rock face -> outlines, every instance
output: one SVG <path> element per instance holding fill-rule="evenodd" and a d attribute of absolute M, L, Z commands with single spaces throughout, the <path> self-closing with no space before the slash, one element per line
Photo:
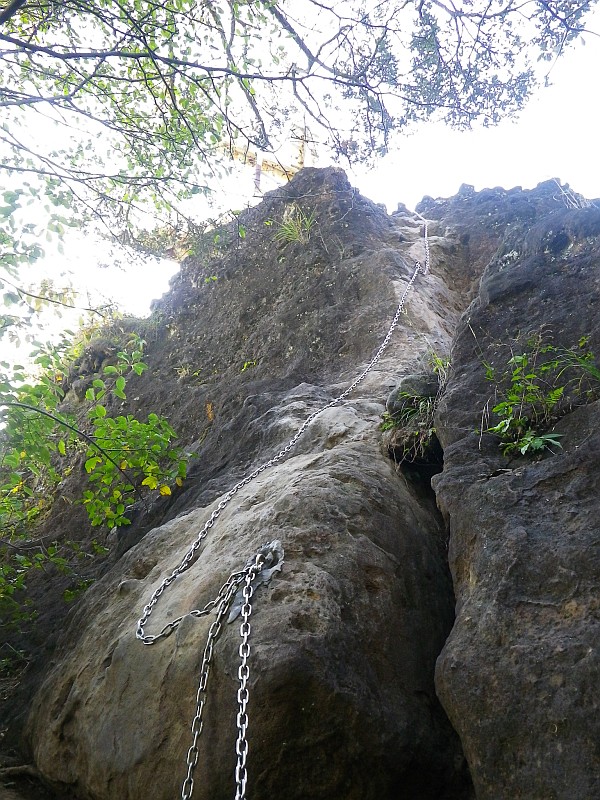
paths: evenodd
<path fill-rule="evenodd" d="M 42 682 L 22 683 L 32 694 L 23 739 L 33 762 L 56 796 L 87 800 L 160 800 L 181 796 L 204 643 L 214 615 L 197 619 L 188 612 L 203 607 L 266 540 L 280 539 L 285 549 L 284 569 L 253 597 L 248 712 L 248 797 L 299 800 L 588 800 L 600 796 L 598 674 L 599 505 L 597 482 L 599 399 L 571 385 L 552 430 L 562 435 L 562 448 L 505 457 L 491 433 L 477 433 L 485 403 L 500 389 L 487 380 L 484 362 L 501 376 L 508 359 L 528 337 L 551 336 L 555 347 L 571 348 L 584 337 L 590 352 L 600 353 L 599 293 L 600 209 L 568 207 L 554 182 L 533 190 L 474 192 L 467 186 L 452 201 L 425 200 L 419 210 L 430 221 L 431 273 L 418 275 L 387 351 L 347 400 L 317 416 L 290 454 L 237 492 L 204 539 L 197 560 L 162 594 L 146 628 L 150 634 L 183 615 L 176 633 L 149 647 L 135 638 L 136 622 L 152 593 L 181 560 L 229 489 L 282 448 L 307 417 L 343 392 L 375 354 L 424 249 L 422 220 L 403 209 L 391 217 L 352 190 L 341 170 L 305 170 L 242 218 L 244 238 L 233 225 L 226 249 L 190 257 L 146 329 L 149 369 L 128 391 L 138 408 L 164 413 L 198 455 L 188 482 L 111 540 L 110 569 L 87 591 L 69 617 Z M 224 800 L 235 795 L 239 620 L 225 627 L 214 648 L 192 800 Z M 437 406 L 435 430 L 444 452 L 443 464 L 396 463 L 379 428 L 387 397 L 417 376 L 434 391 L 431 352 L 441 359 L 451 353 L 450 375 Z M 317 222 L 294 239 L 274 235 L 299 209 Z"/>
<path fill-rule="evenodd" d="M 133 394 L 169 416 L 176 428 L 202 441 L 191 479 L 163 514 L 171 519 L 142 536 L 142 524 L 117 545 L 124 555 L 85 595 L 62 641 L 58 657 L 33 702 L 26 732 L 37 768 L 57 790 L 96 800 L 165 800 L 181 793 L 203 647 L 212 618 L 185 617 L 175 635 L 148 648 L 135 638 L 136 619 L 155 588 L 182 558 L 225 491 L 254 467 L 274 456 L 307 416 L 339 394 L 366 365 L 382 339 L 423 250 L 422 225 L 415 217 L 395 220 L 357 194 L 340 171 L 307 170 L 246 216 L 244 242 L 210 263 L 190 261 L 161 308 L 171 335 L 149 351 L 150 377 L 139 381 Z M 406 482 L 382 446 L 379 425 L 387 396 L 401 373 L 425 366 L 428 348 L 446 347 L 465 300 L 433 274 L 423 277 L 389 349 L 348 401 L 321 414 L 287 458 L 238 492 L 207 536 L 196 563 L 164 593 L 148 624 L 149 633 L 213 599 L 224 580 L 265 542 L 278 537 L 286 550 L 284 570 L 256 593 L 252 617 L 249 718 L 248 797 L 382 800 L 403 795 L 428 800 L 469 798 L 473 795 L 459 741 L 435 696 L 434 663 L 452 626 L 454 601 L 447 563 L 445 527 L 428 488 Z M 214 649 L 193 799 L 220 800 L 234 795 L 239 623 L 226 626 Z M 300 207 L 318 220 L 307 241 L 274 240 L 277 223 Z M 160 364 L 189 364 L 220 375 L 200 386 L 186 374 L 176 388 L 161 381 Z"/>
<path fill-rule="evenodd" d="M 375 444 L 364 442 L 365 423 L 350 409 L 332 421 L 344 434 L 344 443 L 320 454 L 297 456 L 241 492 L 234 508 L 225 512 L 196 565 L 177 581 L 156 611 L 151 628 L 157 631 L 172 617 L 206 604 L 230 572 L 240 567 L 264 539 L 277 532 L 286 547 L 284 572 L 256 594 L 252 620 L 249 797 L 362 798 L 392 797 L 405 786 L 412 796 L 427 798 L 457 796 L 449 791 L 455 781 L 459 747 L 432 691 L 432 668 L 452 621 L 451 590 L 444 566 L 444 532 L 432 511 L 411 509 L 411 497 Z M 49 780 L 72 785 L 93 798 L 171 798 L 178 795 L 184 772 L 201 652 L 210 622 L 187 618 L 174 636 L 147 649 L 134 638 L 135 615 L 168 566 L 179 560 L 208 514 L 202 509 L 180 517 L 153 532 L 124 557 L 119 573 L 106 578 L 80 611 L 74 624 L 86 630 L 68 660 L 53 671 L 35 705 L 31 724 L 37 764 Z M 212 669 L 194 798 L 231 798 L 233 786 L 239 624 L 231 624 L 218 642 Z"/>
<path fill-rule="evenodd" d="M 600 208 L 565 209 L 555 203 L 555 187 L 550 184 L 529 195 L 530 205 L 506 227 L 499 248 L 485 270 L 477 296 L 462 319 L 452 348 L 452 374 L 439 410 L 438 433 L 444 448 L 444 471 L 433 479 L 437 499 L 450 528 L 450 560 L 457 602 L 457 619 L 437 665 L 436 685 L 443 704 L 462 740 L 478 799 L 585 800 L 600 796 L 600 719 L 598 695 L 600 628 L 598 590 L 600 574 L 600 500 L 598 485 L 600 443 L 598 385 L 586 395 L 576 381 L 570 403 L 552 429 L 561 436 L 562 448 L 534 457 L 502 456 L 496 437 L 474 433 L 481 425 L 481 415 L 497 387 L 485 379 L 484 362 L 501 373 L 510 357 L 529 339 L 542 335 L 556 347 L 578 349 L 582 337 L 596 357 L 600 352 Z M 485 203 L 495 205 L 487 225 L 493 229 L 511 197 L 499 191 Z M 463 219 L 482 201 L 476 196 L 461 201 Z M 443 218 L 456 219 L 452 201 L 433 212 Z M 525 192 L 513 198 L 522 206 Z"/>

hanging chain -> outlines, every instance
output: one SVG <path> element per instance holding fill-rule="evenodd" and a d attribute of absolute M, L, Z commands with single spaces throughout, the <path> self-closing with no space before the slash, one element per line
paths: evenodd
<path fill-rule="evenodd" d="M 390 341 L 404 310 L 406 299 L 419 273 L 428 274 L 430 266 L 430 255 L 427 220 L 417 214 L 423 220 L 424 249 L 425 253 L 424 264 L 415 260 L 413 272 L 400 298 L 396 311 L 384 340 L 364 371 L 337 397 L 307 417 L 296 433 L 283 449 L 248 475 L 225 494 L 206 522 L 180 563 L 160 584 L 144 607 L 136 629 L 136 637 L 145 645 L 152 645 L 176 631 L 185 616 L 200 618 L 216 609 L 216 617 L 210 626 L 202 656 L 195 711 L 191 727 L 192 741 L 186 756 L 187 773 L 182 786 L 181 800 L 191 800 L 194 783 L 193 774 L 199 758 L 198 741 L 203 728 L 203 712 L 206 700 L 207 686 L 214 646 L 222 630 L 223 622 L 242 586 L 242 595 L 239 656 L 241 661 L 238 671 L 239 687 L 237 694 L 238 710 L 236 721 L 238 732 L 236 743 L 237 762 L 235 771 L 236 791 L 235 800 L 246 800 L 248 742 L 247 737 L 248 719 L 247 708 L 249 697 L 248 683 L 249 673 L 251 603 L 255 586 L 260 577 L 266 560 L 275 566 L 264 573 L 263 582 L 270 580 L 272 572 L 281 568 L 283 550 L 279 541 L 268 543 L 247 563 L 242 571 L 232 573 L 220 589 L 215 599 L 208 602 L 203 609 L 196 609 L 169 622 L 155 635 L 146 635 L 144 628 L 162 594 L 184 572 L 190 568 L 203 541 L 223 511 L 239 491 L 266 470 L 280 462 L 293 448 L 313 421 L 328 409 L 344 401 L 365 378 L 381 358 Z"/>
<path fill-rule="evenodd" d="M 266 470 L 279 463 L 295 446 L 312 422 L 324 412 L 345 400 L 366 377 L 380 359 L 388 345 L 404 310 L 406 299 L 419 273 L 428 274 L 430 265 L 430 255 L 428 233 L 428 223 L 421 215 L 417 214 L 424 222 L 424 247 L 425 253 L 424 266 L 419 261 L 415 261 L 413 273 L 404 290 L 386 336 L 376 353 L 362 373 L 337 397 L 307 417 L 296 433 L 282 450 L 235 485 L 225 494 L 211 514 L 188 551 L 180 563 L 161 583 L 143 609 L 142 615 L 137 624 L 136 637 L 149 646 L 170 633 L 162 631 L 157 635 L 145 635 L 144 628 L 158 600 L 168 587 L 184 572 L 191 566 L 203 541 L 223 511 L 238 492 Z"/>
<path fill-rule="evenodd" d="M 249 638 L 251 629 L 249 619 L 251 612 L 251 601 L 253 590 L 251 573 L 247 574 L 243 589 L 243 595 L 244 603 L 241 609 L 242 622 L 240 626 L 240 633 L 242 641 L 239 647 L 239 653 L 241 661 L 238 671 L 238 676 L 240 684 L 237 695 L 238 705 L 237 723 L 238 733 L 236 744 L 237 763 L 235 772 L 236 788 L 235 800 L 245 800 L 247 777 L 246 763 L 248 750 L 247 733 L 248 722 L 247 707 L 249 696 L 247 684 L 249 677 L 248 659 L 250 654 Z"/>
<path fill-rule="evenodd" d="M 236 750 L 238 758 L 235 776 L 237 785 L 236 800 L 245 800 L 245 789 L 247 778 L 245 767 L 248 749 L 246 734 L 248 723 L 246 709 L 249 694 L 247 686 L 249 675 L 248 659 L 250 652 L 249 638 L 250 634 L 249 618 L 251 613 L 251 600 L 253 592 L 253 582 L 261 572 L 265 561 L 264 552 L 258 552 L 251 565 L 241 572 L 233 573 L 221 589 L 216 600 L 212 601 L 201 611 L 192 612 L 192 616 L 203 616 L 217 606 L 217 615 L 209 629 L 202 657 L 199 682 L 196 697 L 196 707 L 191 726 L 192 742 L 187 752 L 186 759 L 187 772 L 182 787 L 181 800 L 191 800 L 194 783 L 193 774 L 199 758 L 198 740 L 203 730 L 203 713 L 206 700 L 207 686 L 214 646 L 221 632 L 224 619 L 230 608 L 240 585 L 243 584 L 243 593 L 244 603 L 241 609 L 242 621 L 240 629 L 242 640 L 239 649 L 241 663 L 238 673 L 240 684 L 238 695 L 239 711 L 237 717 L 238 735 Z M 170 629 L 166 634 L 164 628 L 160 635 L 168 636 L 180 623 L 180 618 L 166 627 Z"/>

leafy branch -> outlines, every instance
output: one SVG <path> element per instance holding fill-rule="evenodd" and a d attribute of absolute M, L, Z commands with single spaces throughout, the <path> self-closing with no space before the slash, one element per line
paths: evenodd
<path fill-rule="evenodd" d="M 125 510 L 134 495 L 142 497 L 141 486 L 170 495 L 169 482 L 181 483 L 185 477 L 187 457 L 170 443 L 177 436 L 167 421 L 151 413 L 144 424 L 130 415 L 109 416 L 105 402 L 111 397 L 126 400 L 125 389 L 129 374 L 141 375 L 147 367 L 142 358 L 143 341 L 133 336 L 128 349 L 117 352 L 117 363 L 103 366 L 104 378 L 95 377 L 85 394 L 86 400 L 92 404 L 87 413 L 91 428 L 88 432 L 58 409 L 65 394 L 61 387 L 67 374 L 55 352 L 39 356 L 37 361 L 47 367 L 38 384 L 23 383 L 24 374 L 17 372 L 0 384 L 0 406 L 6 409 L 2 437 L 4 446 L 0 468 L 0 516 L 6 529 L 17 533 L 22 523 L 31 523 L 40 507 L 35 498 L 35 488 L 43 486 L 48 490 L 60 483 L 61 476 L 55 459 L 67 456 L 67 447 L 76 448 L 75 441 L 80 440 L 87 445 L 85 469 L 93 488 L 84 493 L 82 500 L 87 509 L 92 525 L 107 523 L 118 526 L 130 523 Z"/>
<path fill-rule="evenodd" d="M 187 0 L 118 2 L 73 0 L 52 4 L 15 0 L 0 13 L 0 105 L 11 112 L 0 128 L 0 169 L 58 179 L 66 192 L 78 190 L 101 217 L 123 220 L 117 213 L 122 204 L 155 205 L 157 209 L 174 209 L 194 191 L 206 191 L 208 180 L 224 170 L 223 149 L 233 142 L 273 151 L 289 137 L 290 125 L 315 126 L 314 134 L 304 134 L 353 161 L 386 151 L 395 130 L 438 116 L 461 128 L 479 120 L 487 124 L 520 109 L 541 78 L 537 60 L 551 60 L 585 28 L 584 19 L 594 0 L 562 6 L 542 0 L 504 0 L 496 5 L 480 0 L 461 6 L 439 0 L 383 0 L 368 8 L 356 0 L 342 5 L 306 0 L 294 4 L 264 0 L 200 4 Z M 65 132 L 64 145 L 57 152 L 31 137 L 42 107 L 48 119 Z"/>
<path fill-rule="evenodd" d="M 61 348 L 38 348 L 36 363 L 41 370 L 37 382 L 27 382 L 27 376 L 19 365 L 0 364 L 5 373 L 0 376 L 0 407 L 3 411 L 0 433 L 0 525 L 4 535 L 0 543 L 0 612 L 5 611 L 13 622 L 22 622 L 30 614 L 23 602 L 29 572 L 51 565 L 62 572 L 72 572 L 66 550 L 77 546 L 72 543 L 46 543 L 47 537 L 35 537 L 36 526 L 49 512 L 55 499 L 61 496 L 71 502 L 61 491 L 61 485 L 82 455 L 88 486 L 77 501 L 85 506 L 91 526 L 106 525 L 116 527 L 129 524 L 132 504 L 137 497 L 145 506 L 148 493 L 170 494 L 172 485 L 183 485 L 189 456 L 173 443 L 177 435 L 166 420 L 151 412 L 144 423 L 129 415 L 109 416 L 108 406 L 116 400 L 126 401 L 126 387 L 130 377 L 143 374 L 148 366 L 142 361 L 144 341 L 132 334 L 124 348 L 116 352 L 112 363 L 102 363 L 85 394 L 87 423 L 61 410 L 72 364 L 65 342 Z"/>

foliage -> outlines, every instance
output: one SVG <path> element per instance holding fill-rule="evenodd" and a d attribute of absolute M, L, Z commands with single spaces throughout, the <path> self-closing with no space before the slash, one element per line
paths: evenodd
<path fill-rule="evenodd" d="M 402 459 L 410 462 L 425 458 L 435 434 L 434 416 L 437 403 L 437 396 L 420 396 L 405 392 L 400 392 L 399 397 L 404 401 L 401 411 L 394 414 L 384 412 L 380 430 L 392 432 L 390 446 L 402 445 Z"/>
<path fill-rule="evenodd" d="M 112 230 L 129 229 L 133 210 L 149 202 L 160 209 L 177 208 L 182 199 L 207 191 L 207 179 L 217 173 L 230 154 L 250 148 L 274 152 L 296 124 L 305 140 L 314 138 L 353 160 L 385 151 L 394 131 L 436 115 L 462 128 L 476 119 L 488 124 L 520 108 L 544 74 L 535 64 L 554 60 L 583 29 L 583 18 L 595 0 L 564 4 L 535 0 L 524 3 L 506 0 L 493 6 L 480 0 L 457 6 L 435 0 L 401 3 L 385 0 L 367 7 L 357 0 L 341 4 L 263 0 L 227 0 L 221 4 L 171 0 L 158 4 L 145 0 L 122 4 L 106 0 L 51 3 L 35 0 L 11 0 L 0 14 L 0 101 L 6 113 L 0 131 L 1 167 L 7 176 L 38 177 L 67 195 L 81 217 L 109 220 Z"/>
<path fill-rule="evenodd" d="M 145 423 L 130 415 L 110 416 L 109 408 L 126 398 L 125 390 L 131 375 L 141 375 L 147 368 L 142 360 L 144 341 L 131 333 L 126 343 L 115 355 L 113 364 L 100 364 L 100 374 L 90 376 L 90 385 L 85 394 L 87 421 L 65 411 L 61 406 L 69 376 L 69 354 L 78 351 L 65 336 L 59 347 L 38 347 L 35 362 L 40 371 L 37 380 L 30 381 L 21 366 L 0 362 L 0 408 L 2 412 L 2 427 L 0 431 L 0 526 L 4 534 L 0 544 L 0 611 L 10 611 L 12 618 L 18 620 L 23 612 L 20 600 L 29 572 L 50 566 L 63 572 L 70 569 L 64 550 L 55 543 L 48 545 L 35 541 L 35 525 L 47 515 L 57 497 L 70 501 L 61 491 L 77 460 L 82 458 L 89 485 L 80 500 L 85 507 L 92 525 L 119 526 L 129 524 L 129 510 L 137 497 L 144 503 L 144 494 L 155 492 L 168 496 L 173 484 L 181 485 L 186 473 L 188 457 L 174 442 L 176 434 L 166 420 L 151 413 Z"/>
<path fill-rule="evenodd" d="M 438 377 L 439 389 L 438 396 L 446 384 L 448 379 L 450 368 L 450 358 L 447 356 L 442 356 L 432 349 L 427 353 L 428 362 L 433 372 Z"/>
<path fill-rule="evenodd" d="M 102 366 L 102 377 L 94 377 L 84 397 L 91 404 L 87 412 L 89 422 L 85 430 L 72 415 L 60 410 L 68 370 L 63 359 L 65 347 L 41 349 L 35 361 L 43 369 L 36 383 L 27 383 L 25 373 L 15 371 L 0 384 L 0 406 L 6 409 L 3 417 L 0 501 L 0 517 L 4 531 L 17 533 L 48 509 L 49 497 L 65 476 L 59 466 L 69 450 L 78 452 L 84 444 L 85 460 L 84 465 L 91 487 L 82 498 L 93 525 L 108 523 L 119 526 L 129 522 L 125 512 L 141 485 L 166 495 L 170 493 L 168 482 L 181 481 L 185 476 L 186 457 L 171 444 L 176 434 L 166 421 L 155 414 L 150 414 L 144 424 L 130 415 L 110 416 L 106 407 L 109 401 L 126 399 L 125 388 L 130 375 L 141 375 L 148 366 L 142 361 L 144 341 L 132 333 L 126 346 L 115 354 L 116 363 Z M 11 366 L 3 361 L 0 365 L 5 370 Z"/>
<path fill-rule="evenodd" d="M 316 218 L 314 210 L 309 213 L 304 212 L 300 207 L 294 204 L 293 206 L 286 208 L 283 221 L 276 224 L 279 226 L 274 235 L 275 241 L 282 243 L 298 242 L 305 245 L 309 241 L 311 232 L 316 222 Z"/>
<path fill-rule="evenodd" d="M 600 370 L 594 362 L 594 355 L 588 348 L 588 337 L 582 337 L 576 347 L 565 348 L 548 343 L 540 333 L 528 338 L 521 352 L 513 352 L 501 374 L 488 362 L 483 362 L 487 379 L 496 385 L 496 402 L 491 411 L 500 418 L 497 423 L 484 429 L 486 433 L 493 433 L 500 437 L 500 447 L 505 455 L 530 453 L 560 447 L 559 434 L 548 432 L 549 428 L 572 407 L 595 398 L 600 388 Z"/>

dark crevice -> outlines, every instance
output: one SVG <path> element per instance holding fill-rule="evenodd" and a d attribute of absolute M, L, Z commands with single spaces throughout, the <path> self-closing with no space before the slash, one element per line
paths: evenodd
<path fill-rule="evenodd" d="M 437 436 L 434 432 L 430 437 L 426 446 L 421 448 L 418 453 L 408 450 L 405 444 L 396 444 L 392 441 L 387 447 L 388 454 L 397 466 L 397 468 L 414 488 L 423 490 L 427 493 L 431 492 L 431 480 L 433 476 L 442 472 L 443 468 L 443 449 Z"/>
<path fill-rule="evenodd" d="M 436 495 L 431 483 L 432 476 L 442 472 L 444 463 L 444 451 L 436 434 L 432 432 L 425 444 L 420 438 L 418 450 L 411 445 L 405 430 L 399 429 L 391 433 L 386 445 L 387 454 L 394 462 L 400 479 L 404 481 L 415 503 L 428 514 L 431 526 L 439 532 L 441 554 L 447 574 L 447 583 L 442 591 L 447 592 L 450 605 L 454 608 L 454 596 L 447 558 L 448 525 L 437 505 Z M 454 774 L 447 777 L 443 791 L 437 790 L 435 797 L 439 800 L 475 800 L 475 793 L 468 764 L 462 752 L 457 758 Z M 458 734 L 445 712 L 441 709 L 449 728 L 449 737 L 460 741 Z M 419 790 L 409 795 L 425 799 L 430 796 L 419 783 Z M 451 612 L 446 621 L 447 636 L 450 634 L 454 621 L 454 616 Z"/>

